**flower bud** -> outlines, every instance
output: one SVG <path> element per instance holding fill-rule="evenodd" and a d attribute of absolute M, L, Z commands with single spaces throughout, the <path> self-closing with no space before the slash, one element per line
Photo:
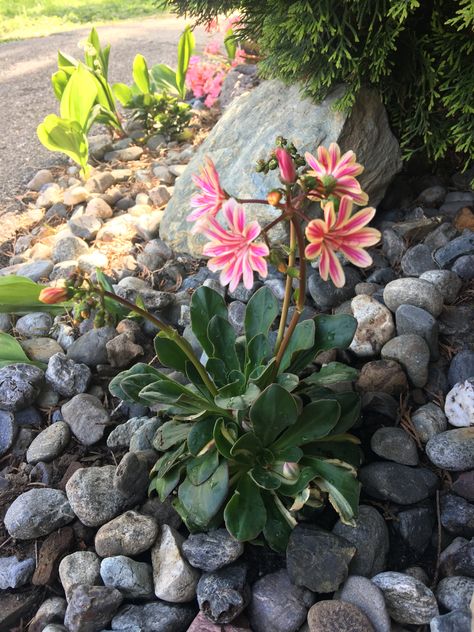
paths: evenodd
<path fill-rule="evenodd" d="M 269 204 L 273 206 L 277 206 L 280 202 L 282 197 L 281 193 L 278 191 L 270 191 L 267 196 L 267 200 Z"/>
<path fill-rule="evenodd" d="M 282 469 L 282 473 L 283 477 L 289 480 L 296 480 L 300 473 L 300 468 L 298 464 L 294 462 L 284 462 Z"/>
<path fill-rule="evenodd" d="M 294 162 L 290 154 L 285 149 L 281 148 L 277 148 L 275 151 L 275 155 L 277 159 L 280 172 L 281 179 L 284 183 L 289 184 L 293 184 L 296 180 L 297 176 L 295 167 Z"/>
<path fill-rule="evenodd" d="M 42 289 L 38 297 L 39 301 L 40 301 L 46 304 L 54 304 L 59 303 L 68 299 L 68 292 L 67 288 L 63 287 L 49 287 Z"/>

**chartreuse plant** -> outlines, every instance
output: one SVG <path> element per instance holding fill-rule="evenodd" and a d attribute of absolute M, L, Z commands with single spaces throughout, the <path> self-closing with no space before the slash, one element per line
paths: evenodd
<path fill-rule="evenodd" d="M 217 292 L 202 286 L 192 296 L 190 312 L 192 330 L 203 351 L 201 359 L 177 330 L 141 308 L 115 296 L 115 300 L 150 320 L 160 330 L 154 344 L 160 368 L 140 363 L 111 380 L 110 392 L 120 399 L 157 407 L 165 419 L 152 442 L 160 455 L 151 473 L 150 493 L 157 493 L 162 500 L 169 497 L 191 531 L 217 527 L 223 522 L 231 534 L 242 542 L 264 537 L 275 550 L 284 551 L 290 531 L 308 508 L 320 507 L 328 500 L 344 522 L 351 524 L 357 513 L 359 486 L 356 469 L 361 459 L 357 439 L 347 432 L 359 418 L 360 404 L 356 392 L 330 389 L 333 384 L 353 380 L 357 371 L 336 361 L 316 371 L 312 362 L 322 350 L 348 348 L 357 326 L 352 315 L 321 315 L 300 322 L 306 291 L 306 259 L 318 259 L 320 276 L 340 287 L 346 282 L 339 255 L 362 268 L 372 262 L 365 248 L 379 241 L 380 232 L 366 226 L 376 211 L 367 207 L 353 214 L 353 204 L 364 205 L 368 200 L 355 177 L 363 171 L 352 151 L 341 155 L 338 145 L 318 148 L 316 155 L 300 156 L 294 146 L 281 137 L 268 159 L 258 162 L 259 172 L 279 168 L 282 187 L 269 192 L 267 200 L 232 199 L 222 186 L 216 169 L 210 157 L 194 180 L 200 191 L 191 201 L 193 209 L 188 218 L 193 230 L 209 238 L 203 249 L 211 270 L 220 272 L 221 283 L 233 290 L 241 280 L 251 289 L 255 270 L 265 278 L 268 258 L 287 274 L 285 297 L 281 306 L 266 285 L 253 294 L 245 309 L 244 334 L 239 337 L 229 321 L 225 299 Z M 256 221 L 246 222 L 243 203 L 273 204 L 279 216 L 263 228 Z M 282 248 L 271 244 L 268 232 L 279 221 L 290 224 L 289 246 Z M 309 219 L 304 211 L 308 200 L 321 202 L 323 219 Z M 96 297 L 114 298 L 105 288 L 91 286 L 89 292 Z M 291 301 L 295 300 L 293 315 L 288 318 Z M 296 292 L 292 289 L 295 278 L 299 282 Z M 169 369 L 180 374 L 175 380 Z"/>

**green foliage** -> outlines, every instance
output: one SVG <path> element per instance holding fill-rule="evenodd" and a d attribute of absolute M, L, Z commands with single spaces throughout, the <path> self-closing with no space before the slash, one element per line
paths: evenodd
<path fill-rule="evenodd" d="M 330 348 L 347 348 L 351 342 L 356 322 L 351 316 L 325 316 L 302 322 L 304 336 L 296 335 L 284 363 L 277 367 L 268 335 L 278 314 L 278 304 L 273 294 L 266 286 L 254 293 L 247 306 L 245 317 L 245 336 L 237 337 L 227 318 L 227 307 L 219 293 L 202 286 L 193 295 L 190 309 L 193 332 L 207 354 L 206 371 L 213 379 L 209 387 L 176 340 L 164 331 L 155 339 L 155 350 L 161 364 L 181 373 L 185 380 L 176 381 L 160 371 L 145 364 L 138 364 L 113 379 L 110 385 L 111 394 L 124 400 L 152 405 L 159 404 L 167 419 L 155 434 L 153 445 L 161 455 L 153 469 L 149 492 L 158 494 L 161 500 L 173 494 L 175 507 L 191 530 L 200 530 L 217 526 L 223 521 L 231 534 L 241 541 L 254 540 L 262 534 L 275 550 L 284 550 L 291 528 L 297 523 L 298 511 L 306 505 L 319 507 L 327 498 L 347 524 L 356 517 L 359 489 L 355 468 L 360 460 L 356 439 L 346 433 L 359 417 L 360 403 L 356 393 L 334 393 L 324 386 L 355 378 L 355 371 L 339 363 L 328 365 L 320 372 L 301 378 L 291 371 L 295 366 L 299 373 L 311 364 L 319 350 Z"/>
<path fill-rule="evenodd" d="M 61 313 L 68 307 L 68 303 L 46 304 L 38 300 L 39 294 L 44 287 L 28 278 L 19 276 L 6 276 L 0 278 L 0 313 L 23 314 L 40 311 L 55 314 Z"/>
<path fill-rule="evenodd" d="M 263 58 L 261 69 L 264 76 L 280 78 L 287 82 L 302 81 L 306 93 L 318 99 L 323 98 L 333 86 L 346 82 L 349 92 L 338 102 L 341 109 L 352 106 L 361 88 L 366 85 L 375 86 L 380 92 L 387 106 L 391 123 L 399 137 L 406 158 L 423 149 L 431 159 L 441 159 L 453 151 L 458 152 L 466 165 L 474 158 L 474 107 L 472 96 L 474 89 L 474 75 L 472 68 L 474 57 L 474 3 L 470 0 L 303 0 L 171 0 L 170 4 L 176 11 L 205 22 L 222 13 L 239 10 L 243 27 L 238 36 L 258 41 Z"/>
<path fill-rule="evenodd" d="M 0 332 L 0 368 L 8 365 L 20 363 L 23 364 L 33 364 L 37 366 L 44 367 L 44 365 L 40 363 L 31 361 L 27 356 L 16 339 L 7 333 Z"/>

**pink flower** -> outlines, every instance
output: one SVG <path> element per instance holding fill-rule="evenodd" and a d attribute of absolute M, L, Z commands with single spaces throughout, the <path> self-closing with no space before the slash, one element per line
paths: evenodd
<path fill-rule="evenodd" d="M 289 184 L 293 184 L 296 180 L 296 171 L 294 163 L 292 158 L 288 151 L 280 147 L 275 150 L 275 154 L 277 159 L 280 171 L 281 179 L 284 183 Z"/>
<path fill-rule="evenodd" d="M 241 279 L 247 289 L 251 289 L 253 285 L 253 271 L 257 272 L 262 277 L 267 277 L 267 264 L 265 257 L 269 255 L 269 249 L 265 243 L 254 243 L 262 229 L 256 220 L 246 225 L 246 221 L 244 208 L 233 199 L 228 199 L 223 206 L 223 214 L 228 226 L 228 231 L 213 218 L 201 227 L 201 232 L 211 239 L 203 248 L 203 254 L 212 258 L 208 262 L 208 267 L 213 271 L 221 270 L 220 283 L 224 286 L 229 284 L 230 291 L 234 291 Z"/>
<path fill-rule="evenodd" d="M 364 228 L 371 220 L 375 213 L 375 209 L 370 207 L 363 209 L 351 216 L 353 203 L 350 197 L 346 195 L 341 198 L 337 218 L 332 200 L 324 204 L 324 219 L 310 220 L 305 232 L 307 238 L 310 243 L 305 250 L 305 255 L 309 260 L 320 256 L 319 269 L 321 278 L 326 281 L 329 275 L 336 287 L 343 287 L 345 280 L 344 272 L 341 264 L 336 255 L 339 250 L 350 262 L 359 267 L 368 267 L 372 262 L 372 258 L 363 248 L 375 245 L 380 239 L 381 235 L 379 231 L 373 228 Z"/>
<path fill-rule="evenodd" d="M 317 152 L 317 158 L 308 152 L 304 153 L 307 164 L 313 169 L 307 173 L 314 176 L 321 182 L 322 190 L 318 187 L 316 194 L 323 192 L 339 197 L 346 195 L 350 197 L 356 204 L 361 206 L 367 204 L 368 200 L 368 196 L 362 191 L 359 182 L 354 178 L 363 172 L 363 166 L 356 162 L 356 154 L 352 151 L 347 152 L 341 157 L 340 147 L 335 143 L 331 143 L 328 150 L 322 146 L 318 147 Z"/>
<path fill-rule="evenodd" d="M 194 183 L 201 189 L 201 193 L 196 195 L 191 198 L 191 206 L 195 208 L 187 217 L 187 221 L 196 223 L 192 230 L 193 233 L 198 231 L 201 225 L 206 222 L 209 218 L 215 217 L 221 208 L 223 203 L 228 197 L 221 187 L 218 174 L 214 164 L 210 157 L 205 157 L 205 165 L 201 170 L 200 175 L 193 175 L 192 178 Z"/>
<path fill-rule="evenodd" d="M 39 301 L 46 304 L 54 304 L 62 302 L 69 298 L 69 290 L 65 287 L 47 287 L 42 289 L 38 297 Z"/>

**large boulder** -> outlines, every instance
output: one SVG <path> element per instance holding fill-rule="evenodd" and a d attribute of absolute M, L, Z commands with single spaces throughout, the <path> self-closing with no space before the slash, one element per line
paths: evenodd
<path fill-rule="evenodd" d="M 196 191 L 191 175 L 199 172 L 205 155 L 209 155 L 216 164 L 223 186 L 229 193 L 239 197 L 265 198 L 268 190 L 279 185 L 277 170 L 266 176 L 255 172 L 256 160 L 267 156 L 274 145 L 276 137 L 281 135 L 293 142 L 301 154 L 307 151 L 314 153 L 319 144 L 327 146 L 333 141 L 338 142 L 343 151 L 351 149 L 356 152 L 358 161 L 366 167 L 360 179 L 362 187 L 369 195 L 369 203 L 373 206 L 380 202 L 390 181 L 401 167 L 400 148 L 389 127 L 384 107 L 375 91 L 362 91 L 351 113 L 336 111 L 333 106 L 336 100 L 344 94 L 344 87 L 339 87 L 318 104 L 300 96 L 300 86 L 294 85 L 289 87 L 276 80 L 263 83 L 248 94 L 243 95 L 230 105 L 176 183 L 173 196 L 167 206 L 160 227 L 160 235 L 174 250 L 199 256 L 202 250 L 202 237 L 191 234 L 186 218 L 190 211 L 190 198 Z M 278 212 L 271 206 L 253 205 L 252 213 L 263 225 L 276 217 Z M 283 237 L 281 230 L 271 235 L 275 239 Z"/>

